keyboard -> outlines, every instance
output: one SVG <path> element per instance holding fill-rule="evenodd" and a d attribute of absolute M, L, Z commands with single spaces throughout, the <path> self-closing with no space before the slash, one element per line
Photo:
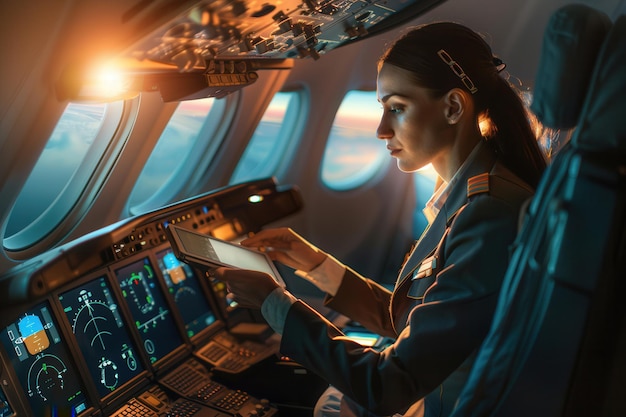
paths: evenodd
<path fill-rule="evenodd" d="M 114 413 L 110 417 L 230 417 L 230 415 L 217 412 L 214 408 L 207 407 L 185 398 L 178 398 L 172 401 L 159 387 L 155 386 L 143 392 L 141 395 L 132 398 Z"/>
<path fill-rule="evenodd" d="M 250 340 L 241 341 L 237 340 L 234 336 L 225 331 L 214 336 L 212 340 L 197 350 L 194 354 L 197 358 L 211 366 L 214 370 L 232 374 L 240 373 L 267 358 L 278 353 L 279 346 L 278 342 L 262 343 Z"/>
<path fill-rule="evenodd" d="M 202 364 L 191 358 L 160 379 L 157 383 L 179 396 L 216 409 L 229 415 L 238 417 L 257 416 L 271 416 L 278 411 L 271 406 L 267 400 L 260 400 L 240 390 L 235 390 L 213 380 Z"/>

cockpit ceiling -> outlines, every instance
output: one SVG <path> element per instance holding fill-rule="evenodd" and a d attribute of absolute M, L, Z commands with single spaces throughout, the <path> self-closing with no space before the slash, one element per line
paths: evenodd
<path fill-rule="evenodd" d="M 257 70 L 291 68 L 295 59 L 319 59 L 333 49 L 355 42 L 407 22 L 439 4 L 445 0 L 203 0 L 187 2 L 188 6 L 169 8 L 172 3 L 144 0 L 124 13 L 121 20 L 138 29 L 132 39 L 126 39 L 124 47 L 116 52 L 109 50 L 109 57 L 113 57 L 114 66 L 123 72 L 122 88 L 115 88 L 92 76 L 90 54 L 83 54 L 78 62 L 72 62 L 63 69 L 56 86 L 57 98 L 62 101 L 110 101 L 134 96 L 141 92 L 159 92 L 165 102 L 208 97 L 222 97 L 253 83 L 259 78 Z M 110 32 L 116 28 L 106 26 L 101 30 Z"/>
<path fill-rule="evenodd" d="M 439 4 L 442 0 L 313 0 L 206 0 L 200 2 L 173 20 L 160 27 L 133 45 L 126 53 L 128 58 L 153 61 L 174 66 L 181 72 L 203 69 L 210 70 L 210 61 L 229 59 L 262 59 L 317 58 L 333 49 L 352 42 L 414 17 Z"/>

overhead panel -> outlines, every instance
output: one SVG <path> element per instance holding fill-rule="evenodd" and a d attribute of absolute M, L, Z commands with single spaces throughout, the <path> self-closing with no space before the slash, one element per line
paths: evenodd
<path fill-rule="evenodd" d="M 172 12 L 173 16 L 154 29 L 154 20 L 145 21 L 145 26 L 152 29 L 121 52 L 118 60 L 129 78 L 125 90 L 119 97 L 127 97 L 142 91 L 159 91 L 164 101 L 173 101 L 207 97 L 222 97 L 256 81 L 258 77 L 258 70 L 291 68 L 294 59 L 319 59 L 334 49 L 357 41 L 403 23 L 443 2 L 443 0 L 278 0 L 271 1 L 254 0 L 202 0 L 182 11 Z M 59 95 L 61 99 L 84 100 L 99 100 L 93 89 L 84 87 L 91 81 L 80 81 L 74 72 L 60 81 Z M 141 11 L 133 9 L 130 18 L 136 26 L 142 19 L 135 16 Z"/>

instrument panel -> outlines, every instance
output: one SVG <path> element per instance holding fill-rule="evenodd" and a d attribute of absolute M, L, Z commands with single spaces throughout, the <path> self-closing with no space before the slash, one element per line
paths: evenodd
<path fill-rule="evenodd" d="M 61 335 L 57 320 L 53 315 L 49 302 L 45 301 L 31 307 L 13 321 L 0 332 L 0 339 L 23 391 L 34 415 L 46 415 L 53 405 L 79 413 L 86 411 L 91 405 L 82 381 L 78 376 L 77 368 L 67 344 L 67 339 Z M 4 409 L 1 416 L 12 416 L 12 409 L 7 399 L 3 397 Z"/>
<path fill-rule="evenodd" d="M 215 380 L 214 375 L 222 372 L 235 375 L 276 354 L 279 348 L 276 340 L 245 340 L 231 333 L 230 329 L 242 323 L 261 324 L 250 312 L 239 308 L 227 299 L 223 284 L 179 261 L 173 254 L 168 242 L 157 237 L 127 252 L 120 252 L 121 242 L 135 242 L 140 230 L 159 229 L 174 219 L 203 233 L 224 233 L 224 224 L 231 223 L 227 230 L 244 234 L 259 229 L 264 223 L 253 220 L 277 218 L 296 212 L 300 207 L 298 192 L 292 188 L 279 191 L 271 181 L 254 181 L 246 186 L 236 186 L 123 222 L 22 266 L 0 278 L 0 286 L 27 288 L 15 297 L 5 290 L 0 325 L 0 417 L 57 415 L 80 416 L 121 415 L 134 407 L 145 407 L 147 415 L 161 415 L 191 407 L 199 415 L 225 416 L 272 415 L 277 411 L 267 399 L 258 398 Z M 186 213 L 202 212 L 208 203 L 212 206 L 214 223 L 206 222 L 200 228 L 197 217 Z M 264 189 L 265 206 L 249 205 L 248 196 Z M 74 270 L 65 277 L 57 276 L 80 254 L 93 259 L 82 259 Z M 52 273 L 56 277 L 38 292 L 26 290 Z M 171 376 L 183 373 L 183 382 Z"/>

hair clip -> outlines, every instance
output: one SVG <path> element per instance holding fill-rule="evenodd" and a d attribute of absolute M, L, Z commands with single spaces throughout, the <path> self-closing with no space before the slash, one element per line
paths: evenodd
<path fill-rule="evenodd" d="M 443 62 L 448 65 L 453 72 L 462 82 L 471 94 L 475 94 L 478 90 L 478 89 L 473 82 L 469 76 L 464 72 L 462 68 L 457 61 L 453 60 L 449 54 L 443 49 L 440 49 L 437 53 Z"/>

